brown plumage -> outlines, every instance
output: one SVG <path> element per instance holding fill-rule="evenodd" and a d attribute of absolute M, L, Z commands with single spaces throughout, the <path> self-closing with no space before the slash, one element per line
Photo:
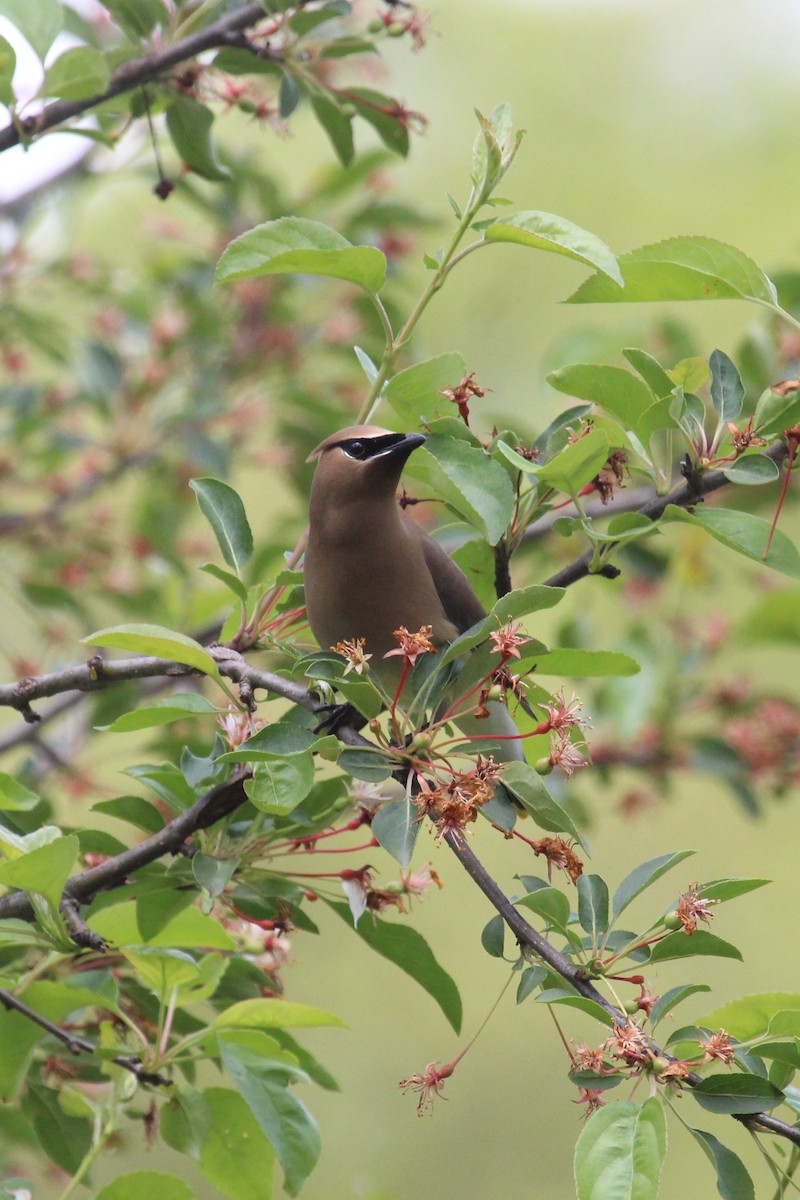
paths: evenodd
<path fill-rule="evenodd" d="M 355 425 L 327 437 L 308 458 L 317 462 L 310 498 L 310 526 L 304 566 L 308 621 L 321 647 L 327 648 L 347 639 L 364 638 L 371 665 L 391 689 L 399 674 L 401 659 L 382 657 L 398 646 L 393 632 L 403 626 L 411 632 L 431 625 L 431 640 L 438 646 L 451 641 L 486 615 L 484 609 L 462 571 L 444 550 L 401 510 L 396 498 L 401 472 L 409 455 L 426 440 L 421 434 L 399 434 L 375 426 Z M 504 705 L 492 704 L 494 720 L 458 721 L 462 729 L 487 734 L 517 732 Z M 519 741 L 501 743 L 502 757 L 522 757 Z"/>

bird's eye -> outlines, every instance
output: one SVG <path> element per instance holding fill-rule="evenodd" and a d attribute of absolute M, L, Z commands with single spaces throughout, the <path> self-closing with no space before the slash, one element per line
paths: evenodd
<path fill-rule="evenodd" d="M 367 456 L 367 448 L 364 442 L 358 439 L 352 439 L 344 443 L 342 447 L 349 457 L 361 461 Z"/>

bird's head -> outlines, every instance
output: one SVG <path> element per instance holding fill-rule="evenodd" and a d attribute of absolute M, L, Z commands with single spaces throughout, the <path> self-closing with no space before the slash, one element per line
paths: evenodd
<path fill-rule="evenodd" d="M 407 457 L 427 440 L 423 435 L 416 433 L 398 433 L 370 425 L 354 425 L 334 433 L 319 444 L 308 457 L 308 461 L 316 461 L 314 492 L 322 491 L 328 502 L 348 501 L 363 497 L 375 498 L 382 495 L 394 495 Z"/>

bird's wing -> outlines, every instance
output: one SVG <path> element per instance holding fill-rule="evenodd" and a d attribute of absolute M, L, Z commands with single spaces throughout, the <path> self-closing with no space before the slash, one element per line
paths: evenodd
<path fill-rule="evenodd" d="M 487 614 L 463 572 L 439 544 L 412 522 L 407 521 L 419 539 L 427 566 L 446 615 L 461 634 L 480 620 Z"/>

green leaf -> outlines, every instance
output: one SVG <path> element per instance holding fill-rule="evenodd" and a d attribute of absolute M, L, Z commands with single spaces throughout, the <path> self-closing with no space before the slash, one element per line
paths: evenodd
<path fill-rule="evenodd" d="M 773 307 L 777 302 L 775 287 L 755 262 L 736 248 L 714 239 L 701 236 L 674 237 L 619 256 L 619 264 L 625 284 L 624 289 L 605 275 L 598 274 L 585 281 L 566 303 L 642 302 L 676 300 L 747 299 Z"/>
<path fill-rule="evenodd" d="M 536 664 L 537 675 L 554 675 L 573 678 L 590 678 L 610 676 L 623 677 L 637 675 L 641 669 L 639 663 L 627 654 L 614 651 L 594 651 L 565 647 L 550 651 L 527 654 L 522 646 L 521 651 L 520 662 L 531 660 Z"/>
<path fill-rule="evenodd" d="M 169 104 L 166 110 L 166 123 L 171 138 L 179 155 L 188 168 L 204 178 L 213 181 L 224 181 L 230 178 L 230 172 L 218 161 L 211 137 L 214 115 L 212 111 L 204 105 L 186 96 L 180 96 Z"/>
<path fill-rule="evenodd" d="M 416 364 L 394 375 L 387 384 L 383 394 L 402 422 L 410 427 L 417 427 L 420 422 L 426 422 L 435 416 L 438 411 L 450 409 L 450 402 L 440 394 L 443 389 L 455 387 L 467 374 L 466 364 L 461 354 L 449 353 Z"/>
<path fill-rule="evenodd" d="M 480 130 L 473 145 L 471 177 L 473 184 L 469 205 L 476 208 L 486 202 L 511 165 L 523 136 L 523 131 L 514 131 L 511 109 L 507 104 L 500 104 L 487 117 L 475 110 Z"/>
<path fill-rule="evenodd" d="M 0 14 L 7 16 L 28 41 L 42 61 L 46 54 L 62 27 L 62 8 L 58 0 L 0 0 Z"/>
<path fill-rule="evenodd" d="M 516 761 L 505 764 L 501 778 L 503 786 L 533 818 L 540 827 L 551 832 L 565 832 L 585 845 L 580 833 L 569 815 L 551 796 L 543 779 L 531 766 L 524 762 Z"/>
<path fill-rule="evenodd" d="M 208 1181 L 230 1200 L 269 1200 L 272 1195 L 275 1152 L 243 1098 L 237 1091 L 221 1088 L 207 1088 L 202 1095 L 208 1119 L 199 1142 L 199 1165 L 202 1173 Z"/>
<path fill-rule="evenodd" d="M 749 1073 L 730 1073 L 714 1075 L 704 1079 L 695 1087 L 690 1090 L 691 1095 L 706 1110 L 720 1114 L 740 1114 L 755 1113 L 773 1108 L 783 1101 L 783 1093 L 768 1080 Z"/>
<path fill-rule="evenodd" d="M 390 777 L 393 771 L 393 765 L 381 751 L 375 752 L 348 748 L 339 755 L 337 762 L 339 767 L 347 774 L 357 779 L 367 782 L 379 782 Z"/>
<path fill-rule="evenodd" d="M 759 486 L 772 483 L 779 478 L 780 472 L 776 463 L 772 459 L 761 453 L 757 451 L 743 455 L 729 466 L 724 468 L 724 474 L 729 481 L 735 484 L 751 486 Z"/>
<path fill-rule="evenodd" d="M 734 945 L 704 930 L 699 929 L 690 935 L 681 930 L 670 934 L 652 947 L 648 961 L 651 965 L 655 963 L 695 956 L 712 956 L 730 958 L 742 961 L 742 954 Z"/>
<path fill-rule="evenodd" d="M 729 1003 L 701 1018 L 698 1023 L 707 1028 L 714 1029 L 724 1028 L 735 1038 L 740 1041 L 749 1041 L 760 1037 L 769 1032 L 775 1018 L 778 1014 L 790 1012 L 797 1014 L 800 1021 L 800 994 L 784 993 L 753 994 Z"/>
<path fill-rule="evenodd" d="M 45 95 L 56 96 L 69 100 L 83 99 L 101 94 L 108 85 L 110 74 L 109 66 L 104 57 L 98 50 L 85 46 L 68 49 L 47 69 L 45 79 Z"/>
<path fill-rule="evenodd" d="M 796 547 L 780 530 L 776 530 L 769 553 L 765 559 L 764 554 L 770 529 L 770 522 L 753 514 L 725 508 L 699 509 L 691 513 L 674 505 L 667 505 L 662 521 L 683 521 L 703 529 L 722 544 L 750 559 L 794 578 L 800 578 L 800 556 Z"/>
<path fill-rule="evenodd" d="M 520 976 L 516 994 L 516 1003 L 520 1004 L 532 994 L 541 984 L 547 977 L 547 972 L 545 968 L 537 965 L 524 968 Z"/>
<path fill-rule="evenodd" d="M 10 775 L 4 772 L 0 772 L 0 810 L 11 811 L 28 811 L 36 807 L 40 802 L 40 797 Z"/>
<path fill-rule="evenodd" d="M 643 379 L 654 395 L 661 399 L 671 396 L 675 383 L 656 359 L 645 351 L 635 348 L 627 348 L 622 350 L 622 354 Z"/>
<path fill-rule="evenodd" d="M 595 477 L 607 460 L 609 452 L 609 443 L 606 433 L 598 429 L 592 429 L 584 436 L 568 445 L 545 464 L 539 466 L 537 470 L 537 479 L 548 486 L 571 495 L 576 493 L 587 483 Z"/>
<path fill-rule="evenodd" d="M 287 1085 L 292 1078 L 284 1064 L 271 1062 L 250 1046 L 220 1038 L 218 1042 L 222 1061 L 233 1082 L 245 1101 L 262 1132 L 275 1149 L 284 1172 L 284 1187 L 289 1196 L 296 1196 L 316 1163 L 321 1149 L 319 1131 L 311 1115 L 299 1099 L 290 1092 Z"/>
<path fill-rule="evenodd" d="M 175 693 L 144 708 L 122 714 L 110 726 L 97 727 L 100 731 L 116 733 L 133 731 L 165 725 L 189 716 L 198 715 L 216 715 L 220 710 L 203 696 L 197 693 Z"/>
<path fill-rule="evenodd" d="M 381 806 L 373 818 L 371 825 L 372 834 L 386 851 L 404 868 L 409 866 L 421 825 L 418 812 L 408 799 L 387 802 Z"/>
<path fill-rule="evenodd" d="M 590 937 L 592 946 L 597 947 L 608 927 L 609 917 L 609 897 L 608 888 L 604 880 L 596 875 L 582 875 L 577 880 L 578 898 L 578 915 L 580 925 Z"/>
<path fill-rule="evenodd" d="M 755 1193 L 752 1181 L 744 1165 L 737 1155 L 723 1144 L 713 1135 L 702 1130 L 686 1126 L 715 1168 L 717 1175 L 717 1190 L 724 1200 L 755 1200 Z"/>
<path fill-rule="evenodd" d="M 488 226 L 484 232 L 484 239 L 488 242 L 509 242 L 566 256 L 598 270 L 617 282 L 620 286 L 624 286 L 616 256 L 600 239 L 564 218 L 550 213 L 535 211 L 526 211 L 511 215 Z"/>
<path fill-rule="evenodd" d="M 222 894 L 233 876 L 239 864 L 239 857 L 221 858 L 212 856 L 199 851 L 192 856 L 192 873 L 199 886 L 213 899 Z"/>
<path fill-rule="evenodd" d="M 245 606 L 248 600 L 248 589 L 237 576 L 213 563 L 204 563 L 199 569 L 223 583 Z"/>
<path fill-rule="evenodd" d="M 59 837 L 49 843 L 13 859 L 0 863 L 0 883 L 22 889 L 28 893 L 42 895 L 54 909 L 58 908 L 66 882 L 73 868 L 79 849 L 78 838 L 74 836 Z"/>
<path fill-rule="evenodd" d="M 505 930 L 505 923 L 501 915 L 497 913 L 484 927 L 481 933 L 481 944 L 486 953 L 495 958 L 502 958 L 504 954 Z"/>
<path fill-rule="evenodd" d="M 163 658 L 184 664 L 218 679 L 218 671 L 213 658 L 207 649 L 189 637 L 161 626 L 148 624 L 126 624 L 103 629 L 83 639 L 82 644 L 105 646 Z"/>
<path fill-rule="evenodd" d="M 116 22 L 131 39 L 135 41 L 148 37 L 156 26 L 165 24 L 167 17 L 162 0 L 103 0 L 104 7 L 109 11 Z"/>
<path fill-rule="evenodd" d="M 371 124 L 384 144 L 391 151 L 403 157 L 407 157 L 410 147 L 409 133 L 407 126 L 400 117 L 397 104 L 391 97 L 370 89 L 350 86 L 347 90 L 347 100 L 354 105 L 360 118 Z"/>
<path fill-rule="evenodd" d="M 566 989 L 558 988 L 546 988 L 536 998 L 535 1003 L 561 1006 L 575 1009 L 583 1012 L 607 1026 L 611 1026 L 614 1017 L 597 1002 Z"/>
<path fill-rule="evenodd" d="M 754 415 L 754 427 L 762 437 L 777 436 L 800 419 L 800 388 L 795 387 L 793 381 L 788 390 L 768 388 L 758 400 Z"/>
<path fill-rule="evenodd" d="M 659 1099 L 652 1097 L 641 1106 L 631 1101 L 612 1102 L 596 1112 L 580 1134 L 575 1153 L 575 1175 L 578 1200 L 656 1200 L 659 1178 L 666 1152 L 666 1127 L 663 1107 Z"/>
<path fill-rule="evenodd" d="M 73 1175 L 78 1169 L 92 1144 L 92 1126 L 89 1120 L 66 1114 L 59 1101 L 59 1093 L 52 1089 L 30 1084 L 23 1105 L 24 1113 L 31 1120 L 43 1151 L 68 1174 Z"/>
<path fill-rule="evenodd" d="M 115 1177 L 114 1181 L 104 1187 L 97 1193 L 95 1200 L 139 1200 L 145 1195 L 158 1196 L 158 1200 L 193 1200 L 194 1193 L 184 1180 L 172 1175 L 154 1171 L 138 1171 Z"/>
<path fill-rule="evenodd" d="M 424 446 L 417 451 L 409 464 L 408 473 L 434 489 L 454 510 L 483 535 L 491 545 L 495 545 L 504 534 L 514 509 L 514 491 L 506 471 L 482 450 L 449 437 L 431 435 Z"/>
<path fill-rule="evenodd" d="M 253 538 L 242 501 L 236 491 L 227 484 L 214 478 L 190 479 L 190 486 L 194 492 L 201 511 L 211 525 L 225 562 L 239 574 L 250 558 L 253 550 Z"/>
<path fill-rule="evenodd" d="M 324 95 L 315 94 L 310 97 L 311 106 L 317 120 L 327 135 L 342 165 L 346 167 L 352 163 L 354 156 L 354 144 L 352 124 L 352 116 L 347 114 L 340 106 Z"/>
<path fill-rule="evenodd" d="M 231 242 L 218 262 L 216 276 L 217 283 L 261 275 L 284 274 L 307 274 L 331 277 L 352 282 L 372 295 L 379 292 L 385 280 L 386 260 L 380 251 L 370 246 L 354 246 L 337 232 L 322 224 L 305 218 L 285 217 L 257 226 Z"/>
<path fill-rule="evenodd" d="M 236 750 L 227 752 L 219 756 L 215 761 L 220 762 L 256 762 L 290 756 L 302 755 L 311 750 L 316 750 L 328 744 L 331 740 L 329 734 L 321 737 L 290 718 L 283 718 L 273 724 L 259 730 Z"/>
<path fill-rule="evenodd" d="M 699 895 L 703 898 L 723 902 L 730 900 L 750 892 L 768 884 L 771 880 L 757 878 L 735 877 L 730 877 L 705 883 L 700 890 Z"/>
<path fill-rule="evenodd" d="M 281 815 L 289 813 L 309 794 L 314 782 L 314 763 L 310 749 L 305 754 L 257 761 L 252 779 L 246 780 L 244 786 L 247 796 L 256 808 L 265 813 Z"/>
<path fill-rule="evenodd" d="M 637 431 L 642 419 L 657 398 L 648 385 L 627 369 L 608 365 L 586 364 L 574 364 L 550 373 L 546 379 L 553 387 L 567 395 L 592 402 L 617 417 L 625 429 Z"/>
<path fill-rule="evenodd" d="M 349 15 L 351 11 L 351 4 L 346 0 L 334 0 L 325 4 L 319 9 L 307 11 L 297 11 L 290 17 L 289 24 L 293 32 L 302 36 L 314 29 L 319 25 L 343 15 Z"/>
<path fill-rule="evenodd" d="M 15 103 L 16 98 L 13 86 L 13 78 L 16 68 L 16 54 L 12 45 L 6 38 L 0 36 L 0 104 L 10 106 Z"/>
<path fill-rule="evenodd" d="M 570 916 L 570 902 L 564 893 L 553 887 L 545 887 L 530 893 L 514 902 L 516 907 L 527 909 L 535 913 L 562 933 L 566 932 Z"/>
<path fill-rule="evenodd" d="M 707 984 L 696 984 L 694 985 L 681 985 L 673 988 L 662 994 L 654 1004 L 650 1014 L 651 1024 L 653 1028 L 671 1011 L 680 1003 L 691 995 L 700 992 L 707 992 L 711 990 Z"/>
<path fill-rule="evenodd" d="M 528 587 L 513 591 L 498 599 L 493 605 L 487 617 L 456 639 L 443 654 L 441 661 L 444 665 L 486 641 L 490 632 L 496 630 L 511 619 L 515 620 L 523 616 L 555 606 L 565 596 L 565 589 L 543 585 L 531 585 Z"/>
<path fill-rule="evenodd" d="M 346 1028 L 345 1023 L 338 1017 L 324 1010 L 303 1004 L 276 999 L 249 999 L 234 1004 L 214 1019 L 214 1028 L 220 1030 L 237 1028 L 254 1029 L 289 1028 L 332 1026 Z"/>
<path fill-rule="evenodd" d="M 690 850 L 684 850 L 663 855 L 648 861 L 636 867 L 625 877 L 616 890 L 613 901 L 613 916 L 614 922 L 634 899 L 666 873 L 695 852 Z"/>
<path fill-rule="evenodd" d="M 236 944 L 219 923 L 196 908 L 189 907 L 170 919 L 152 936 L 146 939 L 147 945 L 159 948 L 203 948 L 236 951 Z M 140 946 L 145 940 L 139 927 L 135 906 L 127 902 L 121 903 L 90 913 L 88 921 L 91 928 L 106 940 L 120 946 Z"/>
<path fill-rule="evenodd" d="M 712 378 L 710 392 L 714 408 L 723 421 L 732 421 L 739 415 L 743 406 L 745 391 L 739 372 L 732 360 L 722 351 L 715 349 L 708 360 Z"/>
<path fill-rule="evenodd" d="M 457 986 L 449 974 L 438 964 L 426 942 L 416 930 L 406 925 L 395 924 L 372 917 L 360 921 L 355 930 L 356 935 L 376 952 L 389 960 L 409 975 L 435 1000 L 456 1033 L 460 1032 L 462 1016 L 462 1005 Z M 328 904 L 352 930 L 353 926 L 352 915 L 348 904 L 327 900 Z"/>

